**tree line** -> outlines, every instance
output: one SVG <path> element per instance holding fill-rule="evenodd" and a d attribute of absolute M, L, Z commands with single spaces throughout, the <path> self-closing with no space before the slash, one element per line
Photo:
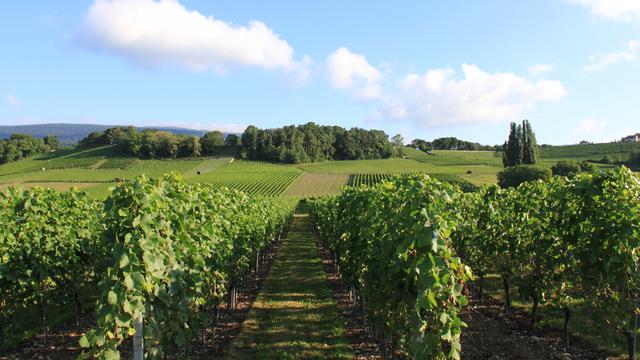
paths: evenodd
<path fill-rule="evenodd" d="M 60 147 L 59 139 L 55 136 L 47 136 L 43 138 L 34 138 L 33 136 L 21 134 L 12 134 L 9 139 L 0 139 L 0 164 L 8 163 L 30 157 L 35 155 L 44 154 L 56 150 Z"/>
<path fill-rule="evenodd" d="M 404 155 L 402 137 L 398 134 L 390 140 L 385 132 L 378 130 L 368 130 L 357 128 L 346 129 L 338 126 L 320 126 L 311 122 L 306 124 L 297 126 L 294 125 L 271 129 L 260 129 L 253 125 L 246 128 L 241 137 L 241 156 L 246 159 L 291 163 L 315 162 L 329 160 L 344 160 L 381 159 Z"/>
<path fill-rule="evenodd" d="M 406 146 L 426 152 L 433 150 L 458 150 L 481 151 L 501 151 L 502 147 L 499 145 L 483 145 L 479 143 L 466 141 L 458 139 L 455 137 L 445 137 L 441 138 L 438 138 L 430 142 L 422 139 L 414 139 Z"/>
<path fill-rule="evenodd" d="M 537 180 L 549 181 L 553 173 L 550 169 L 542 167 L 536 165 L 539 154 L 539 147 L 537 144 L 536 137 L 528 120 L 523 120 L 521 124 L 511 123 L 509 136 L 507 141 L 502 145 L 503 164 L 505 169 L 497 174 L 498 180 L 498 184 L 503 188 L 516 187 L 525 182 Z"/>
<path fill-rule="evenodd" d="M 169 158 L 206 156 L 215 154 L 217 149 L 227 146 L 237 146 L 239 142 L 239 137 L 233 133 L 226 136 L 220 131 L 207 132 L 201 137 L 186 135 L 177 135 L 170 132 L 148 129 L 139 131 L 133 126 L 126 127 L 115 127 L 100 131 L 92 132 L 78 143 L 78 148 L 89 148 L 103 146 L 115 146 L 121 153 L 146 158 Z"/>
<path fill-rule="evenodd" d="M 402 137 L 398 134 L 390 140 L 383 131 L 354 128 L 347 130 L 338 126 L 319 126 L 313 123 L 297 126 L 293 125 L 274 129 L 260 129 L 252 125 L 246 128 L 241 136 L 230 134 L 226 136 L 220 131 L 209 132 L 200 137 L 185 135 L 177 135 L 170 132 L 147 129 L 139 131 L 134 126 L 110 128 L 104 131 L 92 132 L 78 143 L 78 148 L 89 148 L 103 146 L 115 146 L 120 153 L 146 158 L 165 158 L 196 157 L 216 154 L 219 149 L 225 147 L 240 147 L 240 157 L 247 159 L 287 163 L 314 162 L 328 160 L 380 159 L 404 155 Z"/>

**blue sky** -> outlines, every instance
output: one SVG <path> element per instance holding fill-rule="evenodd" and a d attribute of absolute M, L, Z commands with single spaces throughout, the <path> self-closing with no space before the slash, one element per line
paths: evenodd
<path fill-rule="evenodd" d="M 240 132 L 244 126 L 274 127 L 309 122 L 384 129 L 390 135 L 401 133 L 406 139 L 451 136 L 491 144 L 502 143 L 507 136 L 508 122 L 530 118 L 540 143 L 563 144 L 584 140 L 609 141 L 640 131 L 640 0 L 596 0 L 374 1 L 297 1 L 98 0 L 94 1 L 10 1 L 0 3 L 0 124 L 61 122 L 179 126 Z"/>

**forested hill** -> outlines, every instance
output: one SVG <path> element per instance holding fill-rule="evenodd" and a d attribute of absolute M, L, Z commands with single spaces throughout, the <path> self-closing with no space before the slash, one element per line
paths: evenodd
<path fill-rule="evenodd" d="M 301 125 L 285 126 L 281 128 L 261 129 L 251 125 L 246 128 L 241 137 L 242 150 L 241 156 L 248 159 L 286 163 L 296 163 L 315 162 L 329 160 L 348 160 L 381 159 L 403 155 L 404 143 L 402 137 L 398 134 L 390 140 L 387 134 L 380 130 L 367 130 L 359 128 L 352 128 L 348 130 L 339 126 L 322 126 L 311 122 Z"/>
<path fill-rule="evenodd" d="M 44 124 L 28 125 L 6 126 L 0 126 L 0 139 L 7 139 L 13 134 L 23 134 L 30 135 L 37 138 L 42 138 L 50 135 L 57 136 L 61 143 L 69 145 L 74 144 L 85 137 L 92 132 L 97 131 L 102 131 L 115 126 L 113 125 L 85 124 L 72 124 L 60 123 L 58 124 Z M 170 132 L 179 135 L 189 135 L 201 137 L 205 131 L 173 127 L 139 127 L 136 129 L 141 130 L 151 128 Z"/>

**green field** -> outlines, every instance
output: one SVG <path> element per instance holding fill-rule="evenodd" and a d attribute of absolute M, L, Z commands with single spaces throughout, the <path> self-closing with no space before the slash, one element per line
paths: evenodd
<path fill-rule="evenodd" d="M 465 154 L 445 150 L 432 156 L 409 148 L 407 158 L 329 162 L 289 165 L 239 160 L 233 161 L 233 157 L 171 160 L 149 160 L 118 156 L 109 148 L 55 153 L 0 166 L 0 190 L 12 186 L 32 187 L 45 185 L 62 191 L 77 185 L 94 197 L 104 197 L 117 179 L 132 179 L 142 174 L 154 177 L 173 171 L 181 173 L 187 182 L 205 182 L 236 189 L 259 195 L 297 197 L 317 196 L 337 193 L 342 187 L 348 184 L 350 177 L 376 174 L 387 177 L 396 174 L 425 173 L 449 176 L 454 183 L 480 185 L 494 182 L 496 173 L 500 170 L 493 153 Z"/>
<path fill-rule="evenodd" d="M 95 168 L 100 169 L 127 169 L 134 165 L 138 160 L 134 158 L 110 158 Z"/>
<path fill-rule="evenodd" d="M 309 173 L 305 173 L 286 191 L 286 196 L 297 197 L 319 196 L 326 195 L 337 194 L 343 187 L 347 185 L 350 175 L 344 174 L 331 174 Z"/>
<path fill-rule="evenodd" d="M 458 166 L 465 165 L 483 165 L 495 167 L 502 167 L 502 154 L 491 151 L 473 151 L 451 150 L 434 150 L 430 154 L 414 149 L 408 148 L 405 150 L 407 158 L 409 158 L 427 164 L 439 166 L 450 166 L 454 165 Z"/>
<path fill-rule="evenodd" d="M 109 187 L 118 179 L 131 179 L 143 174 L 152 177 L 156 177 L 168 172 L 174 171 L 183 174 L 194 168 L 202 166 L 204 172 L 214 168 L 214 164 L 221 166 L 227 163 L 231 159 L 208 159 L 150 160 L 119 156 L 112 148 L 103 147 L 94 149 L 75 151 L 66 150 L 19 161 L 0 166 L 0 189 L 18 185 L 25 187 L 46 186 L 61 190 L 67 189 L 75 185 L 86 190 L 91 194 L 100 197 L 105 196 Z"/>
<path fill-rule="evenodd" d="M 111 149 L 107 148 L 98 148 L 94 149 L 84 150 L 78 151 L 64 150 L 19 161 L 0 166 L 0 176 L 11 174 L 40 171 L 51 169 L 84 168 L 89 168 L 106 159 L 115 155 Z"/>
<path fill-rule="evenodd" d="M 404 158 L 370 160 L 334 161 L 288 165 L 236 160 L 239 151 L 235 148 L 214 157 L 195 159 L 150 160 L 120 156 L 111 146 L 86 150 L 66 150 L 31 158 L 0 166 L 0 190 L 13 186 L 33 187 L 46 186 L 59 190 L 65 190 L 77 185 L 94 197 L 104 197 L 117 179 L 132 179 L 142 174 L 152 177 L 156 177 L 168 172 L 178 172 L 189 182 L 207 182 L 260 195 L 298 197 L 316 196 L 337 193 L 344 185 L 372 184 L 394 175 L 426 173 L 443 181 L 455 183 L 466 189 L 496 182 L 496 174 L 503 169 L 501 154 L 491 151 L 459 151 L 443 150 L 427 153 L 406 147 Z M 640 150 L 640 144 L 630 143 L 600 144 L 545 147 L 541 151 L 540 165 L 550 167 L 560 160 L 599 160 L 606 155 L 614 161 L 627 159 L 632 152 Z M 615 165 L 596 164 L 602 169 Z"/>
<path fill-rule="evenodd" d="M 205 174 L 209 173 L 221 167 L 230 163 L 234 159 L 229 157 L 223 158 L 215 158 L 205 161 L 193 168 L 185 172 L 184 176 L 186 177 Z"/>
<path fill-rule="evenodd" d="M 555 146 L 542 148 L 539 155 L 543 159 L 571 159 L 579 161 L 586 160 L 600 161 L 603 157 L 607 156 L 613 161 L 624 161 L 628 160 L 631 154 L 640 152 L 640 143 L 624 143 L 615 143 L 591 144 L 579 145 Z"/>
<path fill-rule="evenodd" d="M 240 190 L 252 194 L 270 196 L 277 196 L 283 193 L 302 173 L 302 171 L 293 167 L 260 162 L 238 160 L 232 162 L 227 165 L 205 174 L 198 175 L 187 178 L 187 182 L 204 182 L 226 187 Z"/>

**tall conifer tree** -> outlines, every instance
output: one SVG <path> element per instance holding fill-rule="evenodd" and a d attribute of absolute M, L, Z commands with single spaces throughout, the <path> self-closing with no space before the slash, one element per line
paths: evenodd
<path fill-rule="evenodd" d="M 536 140 L 535 134 L 532 130 L 530 122 L 528 120 L 524 120 L 522 124 L 522 135 L 524 140 L 523 147 L 522 162 L 525 164 L 536 164 L 538 157 L 538 146 Z"/>
<path fill-rule="evenodd" d="M 510 132 L 508 140 L 503 146 L 503 165 L 506 167 L 514 166 L 522 164 L 534 164 L 537 162 L 538 154 L 538 148 L 534 132 L 532 130 L 530 122 L 524 119 L 521 125 L 512 122 L 510 125 Z"/>

